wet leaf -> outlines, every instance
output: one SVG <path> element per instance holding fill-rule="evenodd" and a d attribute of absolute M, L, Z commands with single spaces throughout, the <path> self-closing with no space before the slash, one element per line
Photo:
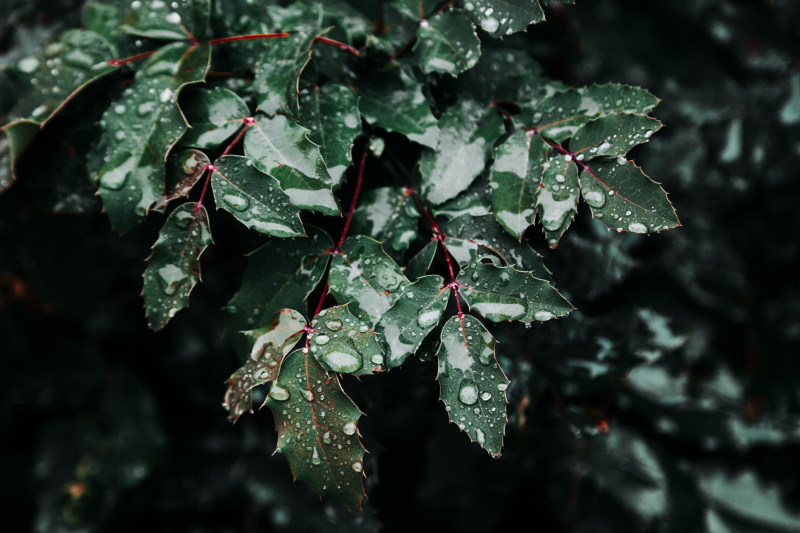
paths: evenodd
<path fill-rule="evenodd" d="M 175 199 L 188 196 L 191 190 L 200 178 L 210 162 L 208 158 L 203 152 L 193 149 L 186 149 L 179 152 L 174 152 L 170 154 L 167 160 L 165 172 L 165 194 L 158 198 L 153 209 L 159 211 L 163 211 L 168 203 Z"/>
<path fill-rule="evenodd" d="M 418 236 L 418 222 L 421 215 L 410 194 L 402 188 L 396 187 L 381 187 L 364 192 L 359 198 L 359 203 L 353 215 L 352 224 L 352 233 L 357 234 L 365 234 L 383 243 L 384 251 L 399 262 L 412 241 Z"/>
<path fill-rule="evenodd" d="M 393 306 L 382 315 L 376 326 L 376 331 L 386 351 L 386 366 L 390 369 L 399 367 L 406 359 L 417 351 L 425 338 L 440 322 L 448 301 L 449 289 L 443 288 L 443 278 L 436 275 L 420 277 L 417 281 L 403 287 L 401 294 Z"/>
<path fill-rule="evenodd" d="M 306 322 L 301 313 L 290 309 L 281 309 L 274 316 L 270 324 L 262 328 L 242 332 L 248 339 L 250 346 L 249 359 L 225 381 L 228 386 L 225 395 L 223 405 L 229 412 L 229 420 L 235 422 L 242 414 L 252 410 L 252 388 L 277 379 L 282 360 L 292 349 L 302 336 Z"/>
<path fill-rule="evenodd" d="M 310 129 L 308 136 L 310 140 L 320 146 L 320 151 L 332 179 L 334 188 L 338 188 L 343 182 L 346 169 L 352 164 L 352 149 L 354 141 L 362 132 L 361 118 L 358 107 L 358 97 L 350 88 L 337 84 L 330 83 L 308 92 L 306 96 L 301 96 L 301 124 Z"/>
<path fill-rule="evenodd" d="M 456 277 L 461 286 L 460 293 L 472 310 L 495 322 L 514 320 L 526 323 L 534 321 L 545 321 L 568 314 L 573 308 L 548 281 L 536 278 L 529 272 L 521 272 L 509 267 L 501 267 L 480 262 L 465 266 Z"/>
<path fill-rule="evenodd" d="M 226 328 L 228 332 L 253 329 L 264 326 L 278 310 L 289 307 L 304 312 L 306 308 L 306 299 L 320 281 L 326 269 L 329 256 L 328 251 L 333 245 L 333 241 L 324 231 L 312 226 L 307 226 L 308 237 L 292 239 L 274 239 L 251 253 L 240 289 L 227 305 L 228 317 Z"/>
<path fill-rule="evenodd" d="M 166 154 L 184 131 L 185 123 L 176 103 L 176 96 L 186 85 L 203 80 L 209 64 L 210 50 L 208 45 L 188 46 L 179 42 L 162 48 L 150 58 L 137 73 L 133 82 L 104 114 L 101 123 L 103 133 L 102 138 L 89 157 L 90 170 L 99 187 L 105 210 L 115 229 L 125 232 L 134 226 L 164 191 L 164 178 Z"/>
<path fill-rule="evenodd" d="M 200 281 L 200 256 L 206 248 L 212 242 L 206 209 L 195 203 L 190 202 L 181 205 L 170 214 L 160 232 L 145 270 L 143 295 L 147 314 L 152 328 L 158 330 L 164 327 L 177 312 L 187 306 L 190 293 L 196 283 Z"/>
<path fill-rule="evenodd" d="M 439 132 L 436 119 L 431 112 L 428 102 L 422 91 L 422 84 L 414 79 L 410 74 L 399 68 L 381 74 L 379 82 L 359 88 L 361 115 L 373 126 L 403 134 L 413 141 L 433 149 L 437 147 Z"/>
<path fill-rule="evenodd" d="M 212 90 L 189 87 L 181 93 L 179 101 L 180 108 L 189 126 L 181 138 L 181 144 L 190 147 L 205 149 L 216 150 L 235 135 L 244 126 L 243 119 L 249 116 L 249 109 L 245 102 L 233 92 L 222 87 L 216 87 Z"/>
<path fill-rule="evenodd" d="M 145 2 L 138 0 L 130 2 L 119 2 L 128 7 L 122 11 L 121 22 L 121 30 L 136 35 L 157 39 L 184 40 L 189 35 L 201 40 L 204 36 L 209 23 L 210 0 L 192 0 L 156 1 Z"/>
<path fill-rule="evenodd" d="M 331 189 L 333 181 L 327 170 L 321 155 L 319 146 L 310 141 L 307 135 L 309 131 L 285 116 L 277 115 L 271 119 L 260 115 L 244 136 L 244 150 L 246 155 L 251 158 L 257 169 L 276 178 L 294 206 L 298 208 L 316 211 L 329 215 L 337 215 L 341 212 Z"/>
<path fill-rule="evenodd" d="M 422 175 L 422 196 L 432 205 L 439 205 L 465 191 L 485 167 L 487 159 L 491 157 L 494 144 L 505 132 L 502 117 L 492 108 L 465 98 L 451 107 L 444 113 L 439 123 L 440 132 L 437 150 L 425 150 L 420 161 L 420 171 Z"/>
<path fill-rule="evenodd" d="M 278 379 L 270 390 L 267 403 L 273 414 L 278 435 L 277 451 L 285 455 L 291 467 L 294 477 L 307 483 L 320 495 L 337 499 L 350 509 L 359 510 L 364 492 L 362 484 L 364 449 L 358 437 L 358 420 L 362 413 L 342 389 L 335 374 L 328 374 L 313 357 L 298 350 L 289 354 L 283 361 Z"/>
<path fill-rule="evenodd" d="M 350 303 L 350 308 L 355 315 L 372 327 L 380 318 L 399 298 L 402 287 L 408 283 L 400 268 L 385 252 L 380 243 L 366 236 L 352 236 L 345 239 L 338 254 L 334 255 L 329 275 L 330 290 L 339 303 Z"/>
<path fill-rule="evenodd" d="M 678 226 L 679 222 L 675 211 L 662 187 L 647 176 L 632 162 L 614 159 L 600 159 L 591 162 L 591 172 L 583 171 L 580 177 L 582 198 L 591 207 L 595 217 L 599 218 L 607 227 L 639 233 L 655 232 Z"/>
<path fill-rule="evenodd" d="M 341 305 L 322 310 L 311 323 L 315 331 L 309 335 L 311 351 L 325 370 L 359 376 L 381 371 L 384 359 L 381 347 L 377 342 L 375 332 L 350 312 L 347 305 Z"/>
<path fill-rule="evenodd" d="M 217 207 L 224 209 L 248 227 L 262 233 L 278 237 L 295 237 L 305 235 L 299 214 L 290 202 L 289 197 L 282 191 L 278 180 L 257 170 L 248 157 L 227 155 L 222 157 L 215 162 L 216 170 L 213 171 L 211 182 Z"/>
<path fill-rule="evenodd" d="M 520 239 L 528 227 L 535 222 L 536 197 L 547 160 L 548 145 L 538 136 L 524 130 L 518 130 L 497 148 L 497 155 L 492 167 L 491 181 L 492 195 L 492 207 L 496 218 L 509 234 Z"/>
<path fill-rule="evenodd" d="M 436 253 L 439 241 L 431 240 L 418 252 L 408 262 L 404 274 L 411 281 L 415 281 L 426 274 L 432 263 Z"/>
<path fill-rule="evenodd" d="M 637 145 L 646 142 L 652 134 L 660 129 L 662 125 L 658 120 L 642 115 L 638 115 L 621 113 L 621 114 L 606 115 L 588 122 L 575 132 L 570 141 L 569 146 L 570 150 L 580 158 L 585 155 L 587 159 L 602 156 L 621 156 Z"/>
<path fill-rule="evenodd" d="M 475 29 L 468 16 L 460 12 L 445 12 L 429 19 L 423 19 L 417 32 L 417 40 L 414 50 L 417 63 L 424 72 L 457 75 L 475 66 L 480 56 L 480 41 L 475 33 Z"/>
<path fill-rule="evenodd" d="M 14 164 L 17 159 L 25 149 L 39 130 L 39 125 L 31 121 L 20 121 L 15 123 L 7 125 L 3 128 L 4 136 L 0 141 L 0 193 L 7 189 L 14 181 L 16 177 Z"/>
<path fill-rule="evenodd" d="M 449 419 L 490 454 L 499 457 L 502 448 L 506 422 L 506 389 L 510 383 L 494 356 L 496 340 L 475 317 L 463 316 L 463 324 L 457 315 L 447 321 L 441 333 L 441 344 L 437 353 L 438 365 L 437 379 L 440 385 L 441 397 L 447 411 Z"/>
<path fill-rule="evenodd" d="M 509 35 L 516 32 L 523 31 L 531 24 L 545 21 L 544 13 L 537 0 L 500 0 L 496 1 L 486 0 L 472 0 L 466 6 L 473 19 L 483 30 L 496 36 Z"/>
<path fill-rule="evenodd" d="M 545 236 L 550 246 L 555 247 L 561 237 L 566 231 L 573 219 L 577 210 L 580 189 L 578 179 L 578 166 L 571 156 L 560 155 L 551 159 L 546 163 L 540 186 L 537 193 L 536 207 L 539 220 L 544 230 Z"/>

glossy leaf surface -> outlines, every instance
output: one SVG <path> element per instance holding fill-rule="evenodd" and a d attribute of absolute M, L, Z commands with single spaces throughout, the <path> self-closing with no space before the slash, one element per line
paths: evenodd
<path fill-rule="evenodd" d="M 181 110 L 189 126 L 181 139 L 182 145 L 203 149 L 217 149 L 239 131 L 244 126 L 243 119 L 249 115 L 249 110 L 245 102 L 235 93 L 222 87 L 216 87 L 210 90 L 189 87 L 181 94 L 179 102 Z"/>
<path fill-rule="evenodd" d="M 325 370 L 359 376 L 381 371 L 384 360 L 381 348 L 376 339 L 376 334 L 365 323 L 354 316 L 348 309 L 347 304 L 323 309 L 311 323 L 315 331 L 310 336 L 310 350 Z"/>
<path fill-rule="evenodd" d="M 545 165 L 540 186 L 537 191 L 536 204 L 538 218 L 542 226 L 549 244 L 554 247 L 571 223 L 577 211 L 578 201 L 580 193 L 578 178 L 578 166 L 571 156 L 559 155 L 549 160 Z"/>
<path fill-rule="evenodd" d="M 498 36 L 509 35 L 513 33 L 525 30 L 529 25 L 543 21 L 545 17 L 538 0 L 474 0 L 468 3 L 467 8 L 476 23 L 485 31 Z"/>
<path fill-rule="evenodd" d="M 398 187 L 381 187 L 364 192 L 359 199 L 359 204 L 353 215 L 352 230 L 354 234 L 362 234 L 367 235 L 383 243 L 384 251 L 393 258 L 399 261 L 409 246 L 412 240 L 417 237 L 419 220 L 421 215 L 410 194 Z"/>
<path fill-rule="evenodd" d="M 459 12 L 445 12 L 432 18 L 421 21 L 417 34 L 418 39 L 414 50 L 418 64 L 425 73 L 440 73 L 456 75 L 475 66 L 480 56 L 480 42 L 476 34 L 473 25 L 468 16 Z"/>

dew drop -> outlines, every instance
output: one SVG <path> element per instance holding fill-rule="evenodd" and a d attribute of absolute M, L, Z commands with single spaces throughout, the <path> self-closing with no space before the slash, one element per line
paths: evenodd
<path fill-rule="evenodd" d="M 277 401 L 287 401 L 290 397 L 290 392 L 286 389 L 274 382 L 269 392 L 269 397 Z"/>
<path fill-rule="evenodd" d="M 333 320 L 326 322 L 326 324 L 325 324 L 327 328 L 333 331 L 339 331 L 342 327 L 343 325 L 341 321 L 337 320 Z"/>
<path fill-rule="evenodd" d="M 481 395 L 481 400 L 486 401 L 490 400 L 491 398 L 491 393 L 487 392 L 483 392 Z"/>
<path fill-rule="evenodd" d="M 466 405 L 472 405 L 476 403 L 478 398 L 478 392 L 477 385 L 472 380 L 464 379 L 461 384 L 459 392 L 458 397 L 461 402 Z"/>
<path fill-rule="evenodd" d="M 542 322 L 550 320 L 554 317 L 553 313 L 543 310 L 542 311 L 538 311 L 534 313 L 534 319 L 538 321 L 542 321 Z"/>
<path fill-rule="evenodd" d="M 248 198 L 232 194 L 227 194 L 222 197 L 222 202 L 231 208 L 237 211 L 245 211 L 249 207 L 250 203 Z"/>
<path fill-rule="evenodd" d="M 328 343 L 330 341 L 330 337 L 326 335 L 322 334 L 323 335 L 319 335 L 314 338 L 316 344 L 319 345 L 324 345 Z"/>
<path fill-rule="evenodd" d="M 502 392 L 506 390 L 508 386 L 508 384 L 506 383 L 501 383 L 497 385 L 497 389 Z"/>
<path fill-rule="evenodd" d="M 605 196 L 602 192 L 596 191 L 584 191 L 583 196 L 584 200 L 589 206 L 597 208 L 602 208 L 605 204 Z"/>
<path fill-rule="evenodd" d="M 17 63 L 17 68 L 22 72 L 26 74 L 32 73 L 37 69 L 39 65 L 39 61 L 35 58 L 30 56 L 22 59 Z"/>
<path fill-rule="evenodd" d="M 644 224 L 636 222 L 635 222 L 628 224 L 628 230 L 635 233 L 641 233 L 639 234 L 647 233 L 648 229 Z"/>
<path fill-rule="evenodd" d="M 344 425 L 343 430 L 346 435 L 354 435 L 356 431 L 356 425 L 352 422 L 348 422 L 348 423 Z"/>
<path fill-rule="evenodd" d="M 321 461 L 317 447 L 315 446 L 313 449 L 311 459 L 311 463 L 316 466 L 317 465 L 321 464 Z"/>
<path fill-rule="evenodd" d="M 331 435 L 330 431 L 325 431 L 327 432 L 323 433 L 322 438 L 323 443 L 327 444 L 331 444 L 332 440 L 331 439 Z"/>
<path fill-rule="evenodd" d="M 306 400 L 310 402 L 314 401 L 314 395 L 310 390 L 304 389 L 302 392 L 303 396 Z"/>
<path fill-rule="evenodd" d="M 477 428 L 476 431 L 477 442 L 482 445 L 485 444 L 486 440 L 484 432 L 481 429 Z"/>
<path fill-rule="evenodd" d="M 352 464 L 352 469 L 356 472 L 362 472 L 363 468 L 363 466 L 361 462 L 356 462 Z"/>

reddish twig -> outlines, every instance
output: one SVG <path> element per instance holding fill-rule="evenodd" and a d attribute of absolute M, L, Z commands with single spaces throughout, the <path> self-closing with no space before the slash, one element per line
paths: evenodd
<path fill-rule="evenodd" d="M 348 52 L 356 56 L 360 56 L 360 52 L 356 49 L 348 44 L 344 43 L 331 39 L 321 36 L 319 36 L 314 39 L 314 41 L 335 46 L 340 49 Z"/>
<path fill-rule="evenodd" d="M 151 50 L 153 51 L 144 52 L 136 55 L 121 59 L 113 58 L 108 63 L 113 66 L 119 66 L 135 61 L 149 57 L 156 53 L 157 50 Z"/>
<path fill-rule="evenodd" d="M 213 39 L 207 42 L 211 45 L 214 45 L 227 43 L 248 40 L 270 39 L 283 38 L 288 37 L 291 33 L 281 32 L 279 33 L 253 34 L 235 36 Z"/>
<path fill-rule="evenodd" d="M 350 209 L 341 235 L 336 246 L 332 252 L 338 253 L 348 231 L 352 218 L 359 194 L 362 183 L 367 153 L 368 153 L 366 148 L 362 155 L 359 168 L 355 192 L 352 199 Z"/>

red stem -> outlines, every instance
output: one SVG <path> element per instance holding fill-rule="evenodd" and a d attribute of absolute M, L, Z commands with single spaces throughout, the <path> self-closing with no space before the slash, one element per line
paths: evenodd
<path fill-rule="evenodd" d="M 335 46 L 340 49 L 347 51 L 352 54 L 356 56 L 360 56 L 360 52 L 356 49 L 351 46 L 341 42 L 321 36 L 317 36 L 314 40 L 318 42 Z"/>
<path fill-rule="evenodd" d="M 220 44 L 239 41 L 264 39 L 283 38 L 288 37 L 290 33 L 283 32 L 279 33 L 253 34 L 235 36 L 213 39 L 207 42 L 211 45 Z"/>
<path fill-rule="evenodd" d="M 356 188 L 352 200 L 349 213 L 339 240 L 333 251 L 334 252 L 338 253 L 341 246 L 345 238 L 350 225 L 361 187 L 367 154 L 367 150 L 365 149 L 362 155 L 359 168 Z"/>
<path fill-rule="evenodd" d="M 443 13 L 448 9 L 458 2 L 460 0 L 451 0 L 445 5 L 436 12 L 433 16 L 439 15 Z"/>
<path fill-rule="evenodd" d="M 246 117 L 241 120 L 246 124 L 233 140 L 226 148 L 220 157 L 227 155 L 230 151 L 239 141 L 251 125 L 255 124 L 255 121 L 253 117 Z M 205 167 L 208 173 L 199 199 L 197 204 L 196 211 L 197 212 L 203 204 L 203 201 L 210 182 L 211 176 L 217 169 L 214 165 L 210 164 Z"/>
<path fill-rule="evenodd" d="M 156 53 L 156 49 L 151 51 L 145 52 L 132 56 L 122 59 L 114 58 L 107 63 L 113 66 L 120 66 L 124 64 L 149 57 Z"/>

